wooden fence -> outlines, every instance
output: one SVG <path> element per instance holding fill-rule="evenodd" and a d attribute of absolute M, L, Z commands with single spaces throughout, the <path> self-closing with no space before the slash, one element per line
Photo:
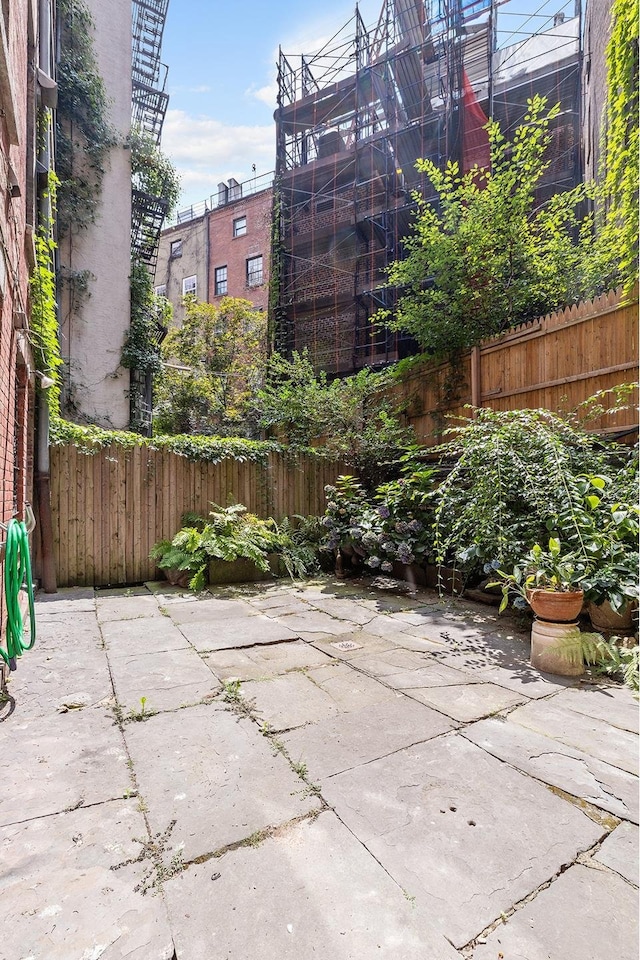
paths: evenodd
<path fill-rule="evenodd" d="M 264 464 L 227 459 L 217 464 L 190 460 L 170 452 L 140 447 L 106 447 L 92 455 L 81 454 L 74 446 L 66 445 L 51 448 L 51 500 L 54 534 L 54 552 L 58 586 L 83 585 L 99 586 L 133 584 L 157 578 L 159 572 L 148 554 L 156 541 L 174 536 L 181 526 L 181 515 L 188 510 L 206 515 L 212 502 L 225 506 L 238 501 L 258 516 L 280 518 L 292 514 L 317 515 L 324 512 L 324 485 L 333 482 L 345 468 L 337 463 L 309 456 L 286 456 L 272 452 Z"/>
<path fill-rule="evenodd" d="M 408 402 L 408 419 L 415 429 L 419 441 L 429 446 L 439 441 L 447 414 L 469 416 L 464 404 L 501 410 L 543 407 L 550 410 L 569 411 L 598 391 L 638 379 L 638 302 L 620 304 L 620 293 L 611 293 L 535 320 L 492 340 L 465 354 L 455 371 L 449 364 L 425 364 L 416 369 L 394 393 Z M 593 422 L 589 428 L 598 432 L 621 432 L 638 426 L 633 408 Z"/>

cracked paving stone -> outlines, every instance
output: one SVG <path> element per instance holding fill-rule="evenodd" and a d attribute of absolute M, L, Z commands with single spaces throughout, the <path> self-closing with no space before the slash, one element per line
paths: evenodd
<path fill-rule="evenodd" d="M 265 840 L 259 847 L 233 850 L 214 864 L 221 877 L 211 884 L 212 862 L 206 863 L 168 881 L 165 889 L 178 960 L 246 960 L 253 957 L 268 960 L 338 960 L 459 960 L 459 956 L 436 928 L 417 886 L 404 893 L 331 812 L 325 812 L 314 821 L 299 823 Z"/>
<path fill-rule="evenodd" d="M 8 824 L 60 812 L 83 804 L 87 806 L 123 796 L 131 787 L 124 746 L 120 731 L 110 716 L 98 709 L 85 709 L 23 721 L 14 714 L 0 725 L 0 749 L 4 758 L 12 758 L 12 762 L 6 764 L 3 776 L 3 788 L 0 794 L 0 824 Z"/>
<path fill-rule="evenodd" d="M 574 806 L 557 797 L 546 788 L 494 758 L 456 733 L 421 744 L 324 780 L 322 794 L 341 819 L 367 847 L 403 888 L 416 893 L 432 915 L 441 918 L 445 935 L 458 947 L 462 947 L 495 919 L 599 839 L 604 831 Z"/>
<path fill-rule="evenodd" d="M 346 713 L 299 728 L 281 737 L 292 760 L 306 762 L 311 780 L 325 778 L 409 746 L 438 736 L 453 729 L 455 725 L 436 712 L 404 697 L 398 697 L 393 700 L 371 705 L 354 712 Z"/>
<path fill-rule="evenodd" d="M 167 651 L 155 654 L 140 653 L 110 658 L 110 664 L 117 700 L 124 712 L 140 713 L 142 707 L 141 698 L 145 698 L 144 711 L 149 712 L 163 710 L 172 710 L 197 702 L 218 692 L 219 685 L 207 666 L 192 648 Z"/>
<path fill-rule="evenodd" d="M 319 801 L 308 794 L 302 781 L 296 776 L 283 756 L 274 751 L 268 739 L 261 737 L 253 721 L 213 704 L 189 708 L 176 714 L 163 714 L 152 717 L 144 723 L 127 725 L 125 733 L 141 794 L 148 809 L 147 816 L 153 832 L 164 830 L 170 821 L 177 820 L 171 836 L 172 849 L 180 851 L 186 862 L 244 839 L 269 826 L 283 823 L 318 808 Z"/>
<path fill-rule="evenodd" d="M 359 651 L 360 657 L 356 654 L 352 660 L 355 667 L 371 675 L 385 679 L 395 674 L 403 674 L 408 671 L 420 669 L 426 666 L 428 662 L 424 655 L 419 652 L 405 649 L 401 647 L 393 647 L 387 651 L 383 651 L 377 654 L 368 654 L 364 651 Z"/>
<path fill-rule="evenodd" d="M 298 634 L 285 625 L 284 621 L 275 620 L 254 611 L 252 616 L 238 616 L 228 620 L 223 619 L 211 620 L 207 622 L 197 622 L 181 623 L 180 630 L 197 651 L 209 651 L 241 648 L 264 644 L 269 644 L 298 639 Z"/>
<path fill-rule="evenodd" d="M 493 719 L 483 720 L 465 729 L 461 734 L 491 754 L 541 781 L 586 801 L 623 819 L 638 823 L 638 778 L 628 773 L 558 741 L 529 730 L 509 718 L 504 721 Z"/>
<path fill-rule="evenodd" d="M 354 621 L 350 622 L 344 619 L 337 619 L 321 611 L 310 609 L 307 613 L 282 616 L 278 622 L 285 626 L 297 636 L 303 634 L 312 634 L 316 633 L 334 635 L 338 635 L 347 631 L 350 625 L 354 628 L 359 625 Z"/>
<path fill-rule="evenodd" d="M 342 598 L 315 598 L 309 602 L 314 608 L 331 616 L 337 619 L 351 622 L 361 626 L 365 625 L 374 618 L 375 614 L 360 607 L 351 600 Z"/>
<path fill-rule="evenodd" d="M 410 689 L 406 691 L 409 696 L 460 722 L 472 722 L 523 702 L 523 697 L 490 683 L 471 683 L 450 686 Z"/>
<path fill-rule="evenodd" d="M 501 955 L 507 960 L 620 960 L 638 960 L 637 891 L 615 875 L 575 864 L 520 909 L 486 938 L 486 943 L 476 946 L 472 954 L 473 960 L 494 960 Z"/>
<path fill-rule="evenodd" d="M 582 715 L 604 720 L 610 725 L 638 734 L 640 727 L 640 710 L 637 702 L 628 687 L 600 685 L 596 687 L 578 687 L 566 690 L 558 694 L 554 699 L 555 703 Z"/>
<path fill-rule="evenodd" d="M 294 641 L 232 650 L 218 651 L 205 656 L 207 665 L 220 680 L 237 679 L 243 681 L 255 679 L 266 679 L 296 669 L 301 669 L 326 663 L 330 660 L 326 654 L 299 640 Z"/>
<path fill-rule="evenodd" d="M 117 869 L 112 869 L 127 860 L 137 858 L 142 846 L 133 839 L 146 837 L 146 827 L 135 800 L 119 801 L 0 828 L 0 869 L 2 893 L 0 900 L 1 955 L 6 960 L 94 960 L 100 957 L 116 960 L 171 960 L 174 949 L 163 902 L 160 897 L 145 896 L 133 889 L 142 879 L 146 863 L 136 863 Z"/>
<path fill-rule="evenodd" d="M 531 702 L 513 712 L 509 719 L 527 728 L 573 747 L 596 758 L 638 776 L 638 736 L 627 731 L 621 730 L 603 720 L 576 713 L 555 698 L 543 701 Z"/>
<path fill-rule="evenodd" d="M 621 822 L 604 841 L 600 849 L 594 856 L 594 860 L 607 866 L 636 886 L 639 886 L 639 867 L 640 863 L 639 840 L 639 831 L 637 827 L 627 822 Z"/>
<path fill-rule="evenodd" d="M 106 622 L 102 627 L 102 633 L 110 659 L 137 654 L 155 654 L 171 650 L 190 648 L 189 643 L 174 623 L 166 616 L 160 621 L 156 618 L 143 618 Z"/>
<path fill-rule="evenodd" d="M 419 668 L 396 673 L 385 678 L 385 682 L 396 689 L 409 691 L 413 689 L 443 686 L 447 687 L 456 685 L 481 683 L 479 679 L 469 674 L 432 660 Z"/>

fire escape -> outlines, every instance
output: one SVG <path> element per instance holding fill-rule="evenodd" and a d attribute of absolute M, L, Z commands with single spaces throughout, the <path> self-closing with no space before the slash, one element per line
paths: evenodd
<path fill-rule="evenodd" d="M 132 0 L 132 129 L 150 138 L 155 144 L 159 145 L 169 97 L 165 89 L 168 69 L 161 61 L 161 46 L 169 0 Z M 137 188 L 134 177 L 132 192 L 131 253 L 133 262 L 144 264 L 153 277 L 155 271 L 161 230 L 168 210 L 168 202 L 163 198 Z M 130 419 L 132 427 L 150 435 L 151 427 L 153 381 L 150 372 L 132 369 L 130 392 Z M 158 347 L 168 331 L 159 321 L 155 328 L 156 343 Z"/>
<path fill-rule="evenodd" d="M 169 0 L 132 0 L 132 127 L 153 139 L 154 143 L 159 144 L 169 96 L 165 90 L 168 67 L 161 63 L 161 45 Z M 132 257 L 147 266 L 151 273 L 155 272 L 160 234 L 167 211 L 167 201 L 135 188 L 132 191 L 132 230 L 131 235 Z"/>

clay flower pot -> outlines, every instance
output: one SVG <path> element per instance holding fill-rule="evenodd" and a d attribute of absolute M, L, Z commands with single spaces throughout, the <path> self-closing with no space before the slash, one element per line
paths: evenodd
<path fill-rule="evenodd" d="M 535 588 L 527 591 L 527 600 L 537 617 L 543 620 L 558 623 L 566 623 L 574 621 L 579 615 L 583 605 L 584 594 L 582 590 L 565 592 L 560 592 L 539 588 Z"/>
<path fill-rule="evenodd" d="M 613 610 L 608 600 L 606 600 L 599 604 L 588 602 L 588 610 L 591 622 L 595 630 L 609 632 L 630 633 L 632 630 L 634 605 L 629 601 L 619 614 Z"/>

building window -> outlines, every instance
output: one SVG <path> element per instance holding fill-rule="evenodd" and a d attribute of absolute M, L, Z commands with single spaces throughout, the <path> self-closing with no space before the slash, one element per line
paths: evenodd
<path fill-rule="evenodd" d="M 170 242 L 170 258 L 177 258 L 182 256 L 182 239 L 178 239 Z"/>
<path fill-rule="evenodd" d="M 215 268 L 215 296 L 222 296 L 227 294 L 227 265 Z"/>
<path fill-rule="evenodd" d="M 246 215 L 238 218 L 234 219 L 233 224 L 233 234 L 234 238 L 246 235 L 247 231 L 247 220 Z"/>
<path fill-rule="evenodd" d="M 261 254 L 260 256 L 247 259 L 246 264 L 246 278 L 247 286 L 252 287 L 261 285 L 263 282 L 263 258 Z"/>
<path fill-rule="evenodd" d="M 197 276 L 191 276 L 183 278 L 182 285 L 182 290 L 183 296 L 197 296 Z"/>
<path fill-rule="evenodd" d="M 166 285 L 162 285 L 156 286 L 154 289 L 155 295 L 161 297 L 166 297 Z"/>

